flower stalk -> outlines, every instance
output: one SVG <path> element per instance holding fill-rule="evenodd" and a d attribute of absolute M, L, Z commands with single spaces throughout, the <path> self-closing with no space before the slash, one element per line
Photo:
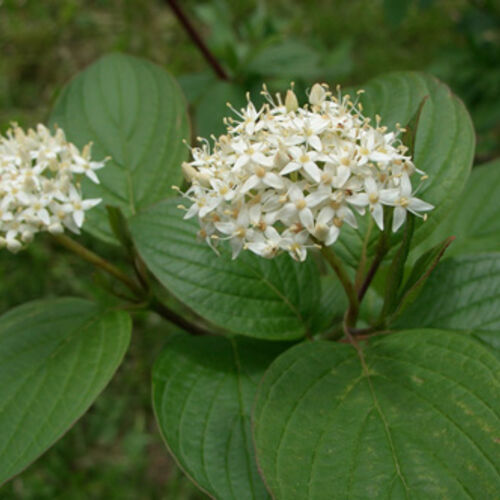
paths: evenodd
<path fill-rule="evenodd" d="M 321 252 L 336 274 L 340 281 L 345 291 L 349 301 L 349 307 L 345 316 L 345 324 L 349 329 L 355 325 L 359 311 L 359 300 L 354 286 L 342 262 L 335 253 L 332 248 L 321 245 Z"/>
<path fill-rule="evenodd" d="M 148 299 L 149 291 L 146 285 L 147 281 L 141 282 L 142 286 L 118 268 L 103 258 L 67 236 L 63 235 L 53 235 L 56 242 L 65 248 L 118 280 L 128 288 L 143 305 L 134 305 L 139 308 L 146 306 L 157 313 L 165 319 L 194 335 L 206 335 L 215 333 L 211 329 L 182 316 L 161 302 L 157 297 L 153 295 Z M 119 298 L 131 300 L 118 293 L 114 292 Z"/>
<path fill-rule="evenodd" d="M 52 235 L 56 242 L 73 253 L 117 279 L 127 287 L 137 297 L 141 297 L 145 294 L 143 288 L 135 281 L 118 268 L 103 258 L 69 237 L 63 234 L 59 235 Z"/>

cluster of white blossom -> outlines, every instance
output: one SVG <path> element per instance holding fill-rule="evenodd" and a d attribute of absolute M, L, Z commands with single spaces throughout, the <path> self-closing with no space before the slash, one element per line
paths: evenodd
<path fill-rule="evenodd" d="M 377 116 L 375 127 L 362 114 L 362 105 L 351 101 L 349 95 L 333 94 L 325 84 L 315 84 L 309 92 L 309 104 L 299 107 L 296 95 L 289 89 L 284 101 L 278 93 L 274 100 L 264 87 L 263 94 L 267 101 L 258 111 L 247 94 L 248 105 L 237 113 L 238 119 L 226 118 L 227 134 L 214 139 L 212 151 L 207 140 L 201 139 L 201 147 L 192 148 L 193 161 L 183 164 L 184 172 L 192 184 L 184 196 L 192 202 L 184 218 L 198 217 L 201 227 L 200 235 L 214 248 L 218 240 L 230 239 L 234 259 L 244 248 L 268 259 L 286 250 L 294 259 L 304 261 L 308 247 L 320 245 L 329 246 L 336 241 L 344 223 L 357 228 L 356 212 L 362 215 L 368 210 L 379 228 L 384 229 L 384 205 L 393 211 L 392 231 L 397 231 L 404 222 L 408 211 L 420 216 L 434 207 L 416 197 L 409 178 L 416 172 L 425 180 L 425 174 L 416 168 L 398 136 L 403 130 L 398 126 L 396 132 L 388 131 Z"/>
<path fill-rule="evenodd" d="M 85 146 L 81 153 L 75 145 L 67 141 L 63 129 L 57 128 L 53 134 L 43 125 L 38 125 L 36 130 L 30 129 L 26 132 L 15 124 L 7 132 L 5 136 L 0 136 L 0 247 L 5 247 L 15 253 L 32 240 L 35 234 L 41 231 L 47 231 L 54 234 L 62 233 L 65 227 L 78 234 L 84 220 L 84 212 L 98 204 L 100 199 L 83 199 L 79 180 L 84 174 L 95 183 L 99 182 L 94 170 L 102 168 L 106 161 L 96 162 L 90 160 L 91 144 Z"/>

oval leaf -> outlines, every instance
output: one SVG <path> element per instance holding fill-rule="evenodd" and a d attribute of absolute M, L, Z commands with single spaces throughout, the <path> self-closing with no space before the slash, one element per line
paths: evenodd
<path fill-rule="evenodd" d="M 201 489 L 214 498 L 239 500 L 269 498 L 257 470 L 252 442 L 250 423 L 250 412 L 258 382 L 271 361 L 284 349 L 282 343 L 269 343 L 241 338 L 211 337 L 197 337 L 178 335 L 169 342 L 155 365 L 153 376 L 153 401 L 157 421 L 168 448 L 183 469 Z"/>
<path fill-rule="evenodd" d="M 331 499 L 333 491 L 335 498 L 365 499 L 378 498 L 451 498 L 455 499 L 496 498 L 500 481 L 498 443 L 500 371 L 500 362 L 478 342 L 466 336 L 442 330 L 414 330 L 391 335 L 363 346 L 365 363 L 361 363 L 356 350 L 350 345 L 328 342 L 307 343 L 291 348 L 272 363 L 259 387 L 254 413 L 254 434 L 258 463 L 273 497 L 277 499 Z"/>
<path fill-rule="evenodd" d="M 0 484 L 20 472 L 62 436 L 76 420 L 84 413 L 107 384 L 121 362 L 130 340 L 131 324 L 129 316 L 124 312 L 105 312 L 89 301 L 70 298 L 27 303 L 8 312 L 0 318 Z"/>
<path fill-rule="evenodd" d="M 428 213 L 428 221 L 424 224 L 418 224 L 415 231 L 414 244 L 425 239 L 445 216 L 459 196 L 467 180 L 472 163 L 475 145 L 474 130 L 469 114 L 461 101 L 451 93 L 448 87 L 430 75 L 413 72 L 393 72 L 373 79 L 363 86 L 365 92 L 361 99 L 365 115 L 374 118 L 377 113 L 382 117 L 382 125 L 388 126 L 390 130 L 395 130 L 396 123 L 406 125 L 412 118 L 426 96 L 419 119 L 416 136 L 414 161 L 417 167 L 430 176 L 419 191 L 418 197 L 434 205 L 435 209 Z M 343 257 L 355 265 L 359 261 L 366 224 L 362 224 L 360 231 L 347 227 L 343 227 L 342 236 L 336 246 Z M 371 248 L 375 243 L 377 232 L 375 230 Z"/>
<path fill-rule="evenodd" d="M 182 219 L 183 212 L 177 208 L 178 200 L 167 200 L 131 218 L 130 229 L 139 253 L 150 270 L 169 291 L 199 314 L 215 324 L 231 332 L 262 338 L 280 340 L 299 338 L 305 335 L 309 328 L 309 323 L 318 306 L 320 294 L 319 273 L 311 257 L 305 263 L 296 263 L 287 254 L 271 260 L 262 259 L 244 250 L 235 261 L 223 247 L 220 257 L 204 242 L 197 241 L 196 237 L 199 227 L 195 221 Z"/>
<path fill-rule="evenodd" d="M 101 58 L 82 72 L 65 87 L 54 108 L 51 121 L 65 130 L 68 139 L 80 147 L 93 141 L 93 157 L 100 159 L 107 156 L 112 157 L 98 173 L 100 185 L 84 182 L 83 189 L 86 196 L 92 198 L 102 198 L 103 202 L 88 214 L 85 229 L 107 241 L 113 238 L 109 229 L 104 208 L 106 204 L 121 208 L 127 217 L 142 209 L 172 194 L 171 185 L 181 182 L 182 177 L 180 165 L 187 156 L 188 150 L 181 141 L 189 136 L 186 108 L 183 96 L 175 80 L 162 68 L 147 61 L 121 54 L 112 54 Z"/>

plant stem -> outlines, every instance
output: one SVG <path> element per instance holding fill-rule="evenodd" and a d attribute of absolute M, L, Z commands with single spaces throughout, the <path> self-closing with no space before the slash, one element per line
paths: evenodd
<path fill-rule="evenodd" d="M 187 16 L 180 6 L 178 4 L 176 0 L 166 0 L 178 19 L 185 29 L 197 47 L 199 48 L 206 60 L 211 66 L 220 79 L 228 81 L 229 77 L 227 73 L 212 53 L 204 41 L 200 36 Z"/>
<path fill-rule="evenodd" d="M 355 285 L 356 289 L 360 289 L 362 285 L 363 276 L 365 272 L 366 263 L 367 257 L 367 249 L 374 223 L 372 217 L 369 220 L 368 226 L 363 243 L 361 256 L 359 264 L 356 272 L 355 281 Z"/>
<path fill-rule="evenodd" d="M 141 287 L 138 283 L 128 276 L 115 266 L 101 257 L 67 236 L 63 235 L 54 235 L 54 239 L 62 246 L 97 267 L 103 270 L 120 281 L 134 293 L 135 297 L 140 298 L 144 298 L 148 293 L 147 287 Z M 212 331 L 185 318 L 169 308 L 153 296 L 147 304 L 153 310 L 167 320 L 194 335 L 202 335 L 213 334 Z M 127 300 L 131 300 L 119 294 L 115 293 L 118 296 Z"/>
<path fill-rule="evenodd" d="M 79 256 L 88 262 L 101 269 L 117 279 L 133 292 L 135 296 L 140 297 L 144 295 L 144 290 L 138 283 L 123 272 L 120 269 L 74 240 L 63 234 L 58 235 L 53 235 L 54 239 L 62 246 Z"/>
<path fill-rule="evenodd" d="M 213 331 L 210 330 L 201 325 L 192 322 L 172 310 L 155 298 L 153 298 L 149 304 L 152 310 L 153 310 L 168 321 L 178 326 L 189 333 L 196 335 L 213 335 Z"/>
<path fill-rule="evenodd" d="M 390 224 L 386 224 L 385 229 L 381 234 L 377 245 L 376 252 L 371 265 L 358 291 L 358 300 L 361 302 L 378 269 L 389 249 L 388 241 L 390 228 Z"/>
<path fill-rule="evenodd" d="M 354 326 L 359 312 L 359 300 L 354 286 L 341 261 L 330 247 L 321 246 L 321 252 L 336 274 L 340 281 L 345 291 L 349 301 L 349 307 L 345 317 L 345 320 L 348 327 Z"/>

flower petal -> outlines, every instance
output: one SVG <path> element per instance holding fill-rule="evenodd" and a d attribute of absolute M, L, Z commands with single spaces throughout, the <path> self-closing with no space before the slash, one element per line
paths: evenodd
<path fill-rule="evenodd" d="M 406 210 L 402 207 L 397 205 L 394 209 L 392 227 L 392 231 L 395 232 L 402 226 L 405 221 L 406 217 Z"/>

